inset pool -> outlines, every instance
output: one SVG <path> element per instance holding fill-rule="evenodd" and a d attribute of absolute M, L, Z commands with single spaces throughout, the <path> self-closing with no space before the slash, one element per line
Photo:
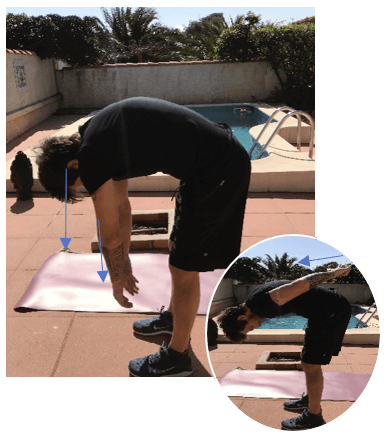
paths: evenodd
<path fill-rule="evenodd" d="M 217 123 L 224 122 L 231 126 L 234 135 L 244 148 L 249 152 L 253 143 L 253 139 L 249 132 L 250 128 L 267 122 L 268 116 L 262 112 L 253 104 L 232 104 L 230 105 L 215 105 L 193 106 L 187 106 L 191 109 Z M 261 149 L 261 145 L 257 145 L 252 154 L 252 159 L 256 159 Z M 264 152 L 261 158 L 267 157 L 268 153 Z"/>
<path fill-rule="evenodd" d="M 262 324 L 258 329 L 304 329 L 307 325 L 308 320 L 306 318 L 299 316 L 295 314 L 287 314 L 287 315 L 270 319 L 266 318 L 262 323 Z M 348 325 L 348 329 L 352 329 L 356 328 L 356 326 L 359 320 L 352 314 Z M 360 323 L 359 328 L 366 327 L 366 326 Z"/>

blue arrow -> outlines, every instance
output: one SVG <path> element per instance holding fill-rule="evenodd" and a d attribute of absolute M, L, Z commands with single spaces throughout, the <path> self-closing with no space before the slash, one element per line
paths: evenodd
<path fill-rule="evenodd" d="M 64 248 L 67 249 L 69 244 L 71 240 L 71 238 L 67 238 L 67 170 L 66 168 L 65 177 L 65 238 L 60 238 Z"/>
<path fill-rule="evenodd" d="M 298 263 L 309 267 L 311 261 L 324 260 L 333 258 L 342 257 L 343 255 L 334 256 L 323 258 L 313 259 L 309 259 L 309 255 L 308 255 L 298 262 Z"/>
<path fill-rule="evenodd" d="M 108 273 L 108 270 L 104 271 L 103 268 L 103 263 L 102 252 L 101 243 L 100 228 L 100 224 L 98 219 L 99 240 L 100 249 L 101 257 L 101 263 L 102 271 L 97 271 L 102 281 L 105 282 L 106 277 Z"/>

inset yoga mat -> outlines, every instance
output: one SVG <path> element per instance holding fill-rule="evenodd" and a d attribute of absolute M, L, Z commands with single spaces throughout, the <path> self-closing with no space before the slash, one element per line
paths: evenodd
<path fill-rule="evenodd" d="M 60 252 L 51 256 L 34 276 L 26 291 L 14 308 L 15 310 L 24 309 L 74 311 L 97 312 L 124 312 L 128 313 L 139 312 L 156 313 L 163 304 L 167 308 L 170 301 L 172 286 L 167 254 L 131 254 L 130 257 L 134 276 L 139 280 L 139 293 L 132 297 L 128 292 L 124 292 L 133 306 L 132 308 L 123 308 L 114 300 L 109 274 L 103 283 L 97 271 L 101 271 L 101 254 L 89 254 L 64 253 Z M 212 272 L 200 273 L 200 302 L 198 314 L 206 314 L 212 294 L 224 270 L 217 270 Z M 107 266 L 103 260 L 103 269 L 107 271 Z"/>
<path fill-rule="evenodd" d="M 245 397 L 270 398 L 285 398 L 290 399 L 299 398 L 302 393 L 306 391 L 306 384 L 304 372 L 298 371 L 254 370 L 242 370 L 234 369 L 224 374 L 218 381 L 226 394 L 230 397 L 238 396 Z M 322 400 L 349 401 L 355 401 L 360 395 L 369 381 L 371 374 L 359 374 L 339 372 L 324 372 L 324 388 Z"/>

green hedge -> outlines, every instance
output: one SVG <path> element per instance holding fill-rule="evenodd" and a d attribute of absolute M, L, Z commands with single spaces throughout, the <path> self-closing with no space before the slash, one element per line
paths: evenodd
<path fill-rule="evenodd" d="M 107 33 L 98 19 L 93 17 L 63 16 L 55 14 L 33 17 L 29 17 L 24 14 L 7 14 L 6 19 L 6 44 L 7 48 L 34 51 L 41 59 L 53 58 L 62 60 L 73 66 L 77 66 L 92 65 L 102 63 L 107 54 L 108 48 L 108 40 Z"/>
<path fill-rule="evenodd" d="M 310 110 L 315 109 L 315 24 L 304 24 L 284 26 L 266 26 L 258 29 L 246 24 L 238 24 L 223 32 L 215 48 L 215 57 L 220 60 L 226 60 L 247 62 L 253 60 L 267 60 L 278 77 L 283 92 L 281 96 L 287 104 L 299 109 Z"/>

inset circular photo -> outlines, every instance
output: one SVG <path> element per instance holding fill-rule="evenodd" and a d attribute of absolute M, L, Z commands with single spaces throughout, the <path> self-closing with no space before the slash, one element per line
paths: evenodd
<path fill-rule="evenodd" d="M 226 271 L 217 287 L 211 301 L 207 326 L 207 345 L 211 367 L 224 392 L 241 411 L 256 421 L 269 427 L 286 430 L 304 430 L 322 426 L 337 418 L 353 405 L 368 384 L 374 369 L 378 353 L 380 332 L 378 309 L 371 289 L 356 265 L 346 255 L 327 244 L 308 236 L 291 235 L 272 238 L 255 245 L 238 257 Z"/>

